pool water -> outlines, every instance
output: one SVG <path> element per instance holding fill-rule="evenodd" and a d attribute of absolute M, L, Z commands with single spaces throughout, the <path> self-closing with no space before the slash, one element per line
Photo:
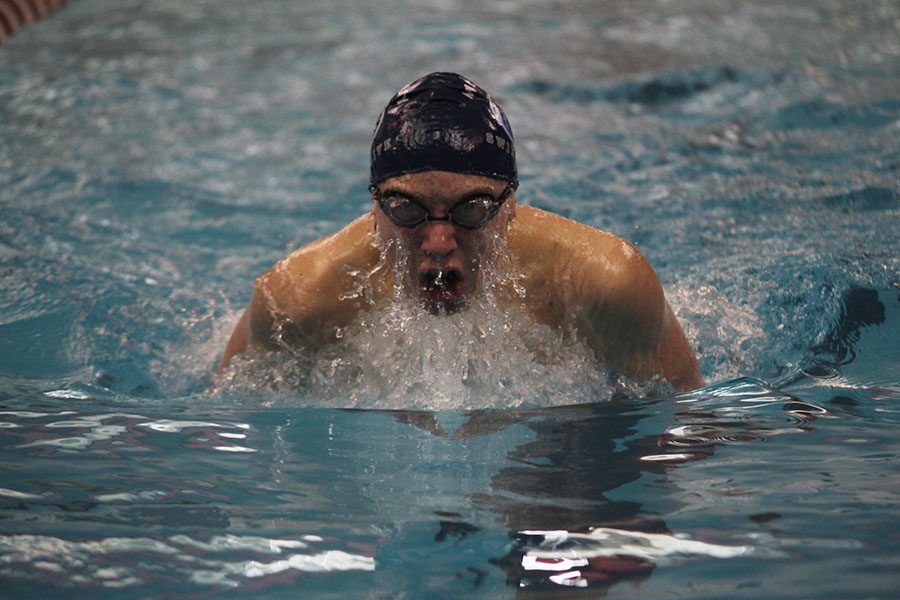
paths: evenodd
<path fill-rule="evenodd" d="M 687 2 L 391 2 L 378 7 L 348 2 L 180 3 L 80 0 L 9 38 L 0 53 L 0 597 L 328 597 L 893 598 L 900 583 L 900 473 L 900 252 L 900 8 L 895 1 Z M 698 356 L 707 387 L 682 395 L 611 379 L 565 339 L 523 326 L 520 315 L 486 312 L 476 337 L 461 319 L 394 321 L 355 333 L 356 351 L 303 363 L 248 364 L 226 381 L 213 377 L 221 350 L 251 292 L 252 280 L 288 251 L 336 230 L 367 209 L 367 147 L 376 115 L 395 89 L 423 73 L 456 70 L 482 84 L 503 104 L 515 131 L 522 182 L 518 199 L 632 239 L 652 262 Z M 460 365 L 476 365 L 478 378 L 462 380 Z M 540 360 L 528 352 L 535 341 L 548 352 Z"/>

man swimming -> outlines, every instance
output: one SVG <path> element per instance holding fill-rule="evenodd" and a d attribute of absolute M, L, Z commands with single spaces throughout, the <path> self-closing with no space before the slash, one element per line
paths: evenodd
<path fill-rule="evenodd" d="M 634 246 L 620 237 L 533 207 L 516 205 L 517 171 L 512 132 L 505 114 L 486 92 L 467 79 L 454 73 L 431 73 L 407 85 L 393 96 L 377 121 L 371 152 L 372 210 L 334 234 L 297 249 L 256 280 L 254 296 L 228 341 L 221 364 L 224 369 L 237 353 L 275 350 L 280 347 L 313 349 L 340 342 L 344 329 L 357 322 L 363 312 L 377 310 L 398 296 L 413 299 L 436 317 L 476 309 L 472 300 L 490 286 L 494 301 L 519 303 L 535 322 L 576 333 L 610 368 L 639 381 L 662 377 L 680 391 L 703 385 L 695 357 L 667 301 L 654 270 Z M 505 260 L 517 277 L 487 280 L 483 274 L 496 271 Z M 368 273 L 364 294 L 354 273 Z"/>

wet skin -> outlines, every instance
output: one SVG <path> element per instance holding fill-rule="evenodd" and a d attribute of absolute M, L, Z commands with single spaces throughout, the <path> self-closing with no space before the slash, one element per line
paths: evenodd
<path fill-rule="evenodd" d="M 390 179 L 378 188 L 378 193 L 387 196 L 401 196 L 415 200 L 429 208 L 429 214 L 432 219 L 414 227 L 403 227 L 392 222 L 376 203 L 373 210 L 379 245 L 386 249 L 389 264 L 404 264 L 406 271 L 400 274 L 407 289 L 414 290 L 428 310 L 435 314 L 454 312 L 465 306 L 467 298 L 478 290 L 479 272 L 482 268 L 492 268 L 496 257 L 496 243 L 507 234 L 509 222 L 515 215 L 515 204 L 512 199 L 504 203 L 497 215 L 481 228 L 475 229 L 462 228 L 447 220 L 442 220 L 457 203 L 473 197 L 486 196 L 497 199 L 503 192 L 507 184 L 492 179 L 480 177 L 447 177 L 446 173 L 432 172 L 407 175 Z M 397 261 L 397 253 L 403 253 L 405 260 Z"/>
<path fill-rule="evenodd" d="M 480 229 L 464 229 L 448 221 L 427 221 L 412 229 L 393 224 L 375 201 L 372 210 L 333 235 L 304 246 L 283 259 L 256 281 L 254 297 L 231 336 L 222 360 L 223 368 L 237 352 L 272 350 L 284 345 L 313 348 L 338 341 L 334 331 L 356 322 L 361 311 L 372 310 L 392 298 L 395 281 L 408 295 L 419 298 L 427 309 L 437 315 L 462 309 L 478 290 L 481 270 L 489 270 L 502 255 L 500 240 L 505 240 L 525 294 L 524 298 L 502 285 L 495 293 L 497 302 L 514 302 L 523 306 L 537 322 L 577 332 L 601 359 L 624 374 L 637 379 L 664 378 L 680 391 L 702 385 L 695 356 L 664 296 L 655 271 L 635 247 L 620 237 L 532 207 L 518 206 L 511 195 L 492 220 Z M 499 197 L 506 183 L 488 178 L 435 171 L 405 175 L 387 180 L 379 188 L 379 192 L 401 194 L 425 204 L 433 218 L 441 218 L 460 200 L 479 193 Z M 348 267 L 367 275 L 368 295 L 350 293 L 360 283 L 347 276 Z M 402 265 L 398 273 L 384 265 Z"/>

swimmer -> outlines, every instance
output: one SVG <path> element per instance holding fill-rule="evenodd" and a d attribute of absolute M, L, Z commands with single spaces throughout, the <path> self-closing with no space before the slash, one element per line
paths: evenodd
<path fill-rule="evenodd" d="M 228 342 L 220 365 L 224 369 L 238 353 L 271 351 L 283 347 L 314 349 L 341 342 L 345 328 L 357 322 L 365 311 L 378 310 L 402 294 L 437 317 L 485 307 L 472 301 L 486 284 L 483 274 L 509 258 L 517 278 L 496 285 L 495 302 L 517 302 L 538 323 L 576 333 L 607 366 L 635 380 L 665 379 L 678 391 L 702 386 L 696 359 L 667 301 L 653 268 L 632 244 L 617 236 L 533 207 L 515 204 L 518 181 L 513 135 L 504 112 L 483 89 L 456 73 L 431 73 L 407 85 L 393 96 L 377 121 L 371 149 L 370 182 L 373 209 L 334 234 L 297 249 L 256 280 L 254 295 Z M 367 292 L 358 292 L 359 281 L 347 273 L 368 273 Z"/>

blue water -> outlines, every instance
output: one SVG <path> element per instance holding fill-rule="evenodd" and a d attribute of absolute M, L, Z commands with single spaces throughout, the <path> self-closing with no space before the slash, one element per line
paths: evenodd
<path fill-rule="evenodd" d="M 378 8 L 348 2 L 168 3 L 79 0 L 0 45 L 0 597 L 329 597 L 894 598 L 900 585 L 900 472 L 900 252 L 900 43 L 900 9 L 894 1 L 703 2 L 483 3 L 393 2 Z M 472 345 L 443 322 L 408 334 L 437 358 L 428 370 L 402 365 L 406 390 L 379 388 L 399 368 L 371 335 L 353 356 L 327 356 L 308 370 L 318 385 L 295 385 L 302 374 L 289 364 L 250 367 L 227 386 L 213 380 L 214 365 L 258 275 L 289 250 L 331 232 L 367 209 L 367 147 L 375 117 L 392 92 L 421 73 L 456 69 L 488 88 L 506 108 L 516 134 L 522 181 L 518 198 L 634 240 L 654 265 L 695 349 L 708 387 L 679 396 L 609 380 L 576 352 L 537 365 L 495 316 L 486 342 Z M 465 391 L 448 365 L 462 344 L 493 378 Z M 548 349 L 568 351 L 543 330 Z M 449 329 L 433 342 L 430 327 Z"/>

